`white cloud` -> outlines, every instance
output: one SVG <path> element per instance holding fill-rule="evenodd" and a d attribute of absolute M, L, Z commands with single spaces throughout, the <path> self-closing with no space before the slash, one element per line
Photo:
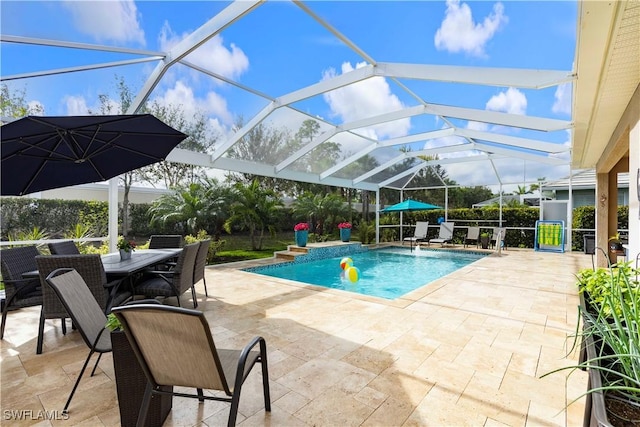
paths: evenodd
<path fill-rule="evenodd" d="M 554 95 L 555 101 L 552 107 L 552 111 L 555 113 L 561 113 L 569 115 L 571 114 L 572 91 L 572 87 L 571 83 L 566 83 L 558 86 Z"/>
<path fill-rule="evenodd" d="M 506 92 L 502 92 L 494 96 L 487 102 L 486 107 L 487 110 L 502 112 L 513 114 L 523 115 L 526 114 L 527 102 L 526 96 L 522 92 L 517 89 L 510 87 Z"/>
<path fill-rule="evenodd" d="M 249 59 L 239 47 L 231 43 L 229 49 L 223 45 L 224 39 L 219 35 L 217 35 L 210 40 L 191 53 L 185 59 L 208 70 L 214 72 L 231 79 L 236 79 L 249 69 Z M 165 51 L 169 50 L 191 33 L 187 31 L 181 35 L 176 35 L 166 21 L 159 37 L 159 41 L 161 50 Z"/>
<path fill-rule="evenodd" d="M 153 102 L 157 102 L 162 105 L 167 105 L 178 106 L 184 114 L 185 118 L 194 117 L 199 114 L 203 114 L 207 116 L 213 115 L 224 123 L 231 124 L 233 119 L 231 114 L 227 108 L 226 100 L 214 92 L 208 92 L 204 98 L 198 98 L 194 93 L 193 89 L 182 81 L 177 81 L 173 87 L 165 91 L 164 95 L 153 98 Z"/>
<path fill-rule="evenodd" d="M 68 115 L 86 115 L 89 113 L 89 109 L 87 105 L 84 97 L 68 95 L 63 98 L 63 101 Z"/>
<path fill-rule="evenodd" d="M 475 23 L 473 19 L 471 8 L 465 3 L 460 4 L 460 0 L 447 0 L 447 7 L 444 19 L 434 38 L 435 46 L 438 50 L 444 50 L 455 53 L 460 52 L 464 52 L 477 57 L 485 57 L 485 47 L 487 43 L 504 24 L 508 21 L 508 17 L 504 13 L 504 6 L 499 2 L 494 4 L 493 9 L 493 13 L 486 17 L 482 23 Z"/>
<path fill-rule="evenodd" d="M 325 93 L 323 97 L 330 107 L 332 116 L 340 118 L 344 123 L 403 109 L 406 108 L 398 97 L 392 93 L 386 80 L 382 77 L 374 77 Z M 358 130 L 358 133 L 379 139 L 406 136 L 411 126 L 410 119 L 407 118 Z M 330 79 L 338 75 L 333 68 L 323 73 L 322 81 Z M 348 62 L 344 62 L 341 68 L 342 74 L 353 71 L 354 67 Z M 365 62 L 356 64 L 355 69 L 366 66 Z"/>
<path fill-rule="evenodd" d="M 131 0 L 124 0 L 120 1 L 65 1 L 63 5 L 72 13 L 74 24 L 79 31 L 91 36 L 97 41 L 133 42 L 143 46 L 146 44 L 143 30 L 138 19 L 139 15 L 135 3 Z"/>

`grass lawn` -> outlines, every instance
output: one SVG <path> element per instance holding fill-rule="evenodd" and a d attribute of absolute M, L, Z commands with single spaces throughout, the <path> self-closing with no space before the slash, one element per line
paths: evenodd
<path fill-rule="evenodd" d="M 264 239 L 261 251 L 255 251 L 251 249 L 251 240 L 248 234 L 242 234 L 222 235 L 221 238 L 225 243 L 212 261 L 212 264 L 218 264 L 246 260 L 272 257 L 276 251 L 286 250 L 288 245 L 294 244 L 294 237 L 293 232 L 281 232 L 272 237 L 268 234 Z"/>

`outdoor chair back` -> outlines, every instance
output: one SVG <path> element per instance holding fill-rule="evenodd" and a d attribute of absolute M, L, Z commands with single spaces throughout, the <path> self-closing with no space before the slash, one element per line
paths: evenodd
<path fill-rule="evenodd" d="M 180 235 L 151 235 L 149 241 L 149 249 L 177 248 L 183 247 L 183 237 Z"/>
<path fill-rule="evenodd" d="M 191 244 L 185 245 L 180 254 L 174 269 L 167 271 L 150 271 L 146 272 L 140 282 L 135 285 L 134 292 L 137 295 L 144 295 L 145 297 L 152 298 L 159 296 L 168 297 L 175 296 L 180 307 L 180 296 L 188 290 L 192 289 L 192 294 L 194 309 L 197 305 L 197 301 L 195 294 L 193 283 L 195 261 L 200 243 L 196 242 Z"/>
<path fill-rule="evenodd" d="M 67 411 L 73 396 L 84 373 L 92 355 L 96 352 L 100 354 L 91 373 L 93 377 L 102 354 L 112 351 L 110 334 L 106 328 L 107 318 L 97 301 L 80 274 L 75 269 L 63 268 L 52 271 L 45 279 L 47 284 L 53 291 L 71 317 L 73 322 L 90 351 L 78 376 L 66 403 L 63 411 Z"/>
<path fill-rule="evenodd" d="M 193 280 L 194 287 L 200 280 L 204 280 L 203 281 L 205 292 L 205 296 L 208 297 L 207 284 L 206 286 L 205 269 L 209 248 L 211 243 L 211 239 L 201 240 L 198 250 L 195 261 Z"/>
<path fill-rule="evenodd" d="M 150 304 L 138 304 L 114 308 L 113 312 L 123 325 L 123 329 L 144 372 L 148 382 L 138 420 L 138 425 L 144 425 L 149 404 L 153 395 L 158 394 L 168 386 L 195 388 L 198 394 L 179 393 L 181 397 L 223 401 L 231 403 L 228 425 L 235 426 L 242 385 L 256 362 L 261 364 L 265 411 L 271 411 L 268 377 L 266 342 L 262 337 L 255 337 L 241 350 L 217 349 L 210 331 L 210 327 L 202 311 L 169 306 Z M 223 391 L 225 395 L 204 395 L 202 389 Z"/>
<path fill-rule="evenodd" d="M 0 267 L 5 288 L 5 300 L 2 309 L 2 318 L 0 326 L 0 340 L 4 337 L 7 313 L 12 308 L 20 308 L 41 305 L 43 297 L 39 279 L 36 277 L 28 279 L 23 279 L 22 274 L 31 271 L 37 270 L 36 257 L 40 254 L 35 246 L 23 246 L 7 249 L 0 251 Z"/>
<path fill-rule="evenodd" d="M 414 232 L 414 236 L 406 237 L 401 241 L 403 246 L 405 241 L 409 241 L 411 244 L 419 242 L 427 238 L 428 228 L 428 222 L 424 221 L 417 221 Z"/>
<path fill-rule="evenodd" d="M 80 254 L 79 249 L 73 241 L 69 240 L 68 241 L 56 242 L 48 243 L 49 250 L 52 255 L 75 255 Z"/>
<path fill-rule="evenodd" d="M 444 222 L 440 224 L 439 233 L 438 237 L 433 239 L 429 239 L 429 243 L 441 243 L 443 247 L 444 244 L 452 241 L 455 223 L 453 222 Z"/>
<path fill-rule="evenodd" d="M 37 354 L 42 352 L 44 328 L 45 319 L 60 318 L 64 319 L 69 317 L 64 305 L 45 280 L 51 272 L 60 268 L 73 268 L 83 279 L 84 284 L 90 291 L 94 299 L 104 313 L 109 313 L 112 306 L 121 304 L 132 296 L 131 292 L 123 289 L 120 278 L 109 283 L 99 254 L 82 254 L 80 255 L 60 255 L 40 256 L 36 257 L 37 266 L 43 290 L 43 301 L 39 327 Z"/>
<path fill-rule="evenodd" d="M 480 228 L 478 227 L 473 227 L 469 226 L 468 229 L 467 234 L 464 241 L 464 247 L 466 247 L 471 243 L 475 243 L 477 248 L 479 243 Z"/>

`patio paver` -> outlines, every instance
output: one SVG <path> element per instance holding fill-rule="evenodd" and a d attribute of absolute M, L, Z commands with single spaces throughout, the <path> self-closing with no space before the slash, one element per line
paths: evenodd
<path fill-rule="evenodd" d="M 240 271 L 239 264 L 209 267 L 206 272 L 210 298 L 206 299 L 202 285 L 198 288 L 199 308 L 205 311 L 218 347 L 242 347 L 253 335 L 264 335 L 268 348 L 273 412 L 264 415 L 260 376 L 254 371 L 244 387 L 239 410 L 238 425 L 335 426 L 434 426 L 447 425 L 498 426 L 581 425 L 584 406 L 584 397 L 565 409 L 565 405 L 585 392 L 587 380 L 585 372 L 564 372 L 540 379 L 541 374 L 576 362 L 577 352 L 566 357 L 568 338 L 576 329 L 578 299 L 574 273 L 592 264 L 589 257 L 580 253 L 548 253 L 509 249 L 499 257 L 489 256 L 393 302 Z M 63 337 L 59 322 L 47 321 L 43 354 L 35 355 L 39 306 L 9 313 L 7 328 L 0 349 L 2 382 L 1 401 L 4 420 L 9 411 L 60 411 L 88 352 L 76 330 Z M 104 355 L 94 378 L 84 378 L 72 403 L 68 420 L 13 420 L 11 425 L 120 425 L 111 355 Z M 176 398 L 165 426 L 226 425 L 228 406 L 215 401 L 199 405 L 192 399 Z"/>

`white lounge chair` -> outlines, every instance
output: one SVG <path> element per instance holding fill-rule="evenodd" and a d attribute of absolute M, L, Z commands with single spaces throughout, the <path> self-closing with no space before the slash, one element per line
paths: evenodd
<path fill-rule="evenodd" d="M 428 240 L 428 244 L 435 243 L 441 243 L 442 247 L 447 243 L 451 243 L 453 236 L 454 222 L 444 222 L 440 224 L 439 234 L 437 238 Z"/>
<path fill-rule="evenodd" d="M 428 230 L 428 222 L 417 221 L 414 233 L 414 236 L 410 237 L 405 237 L 402 242 L 403 246 L 405 241 L 409 241 L 411 245 L 418 242 L 426 239 Z"/>
<path fill-rule="evenodd" d="M 477 248 L 478 247 L 480 239 L 479 237 L 480 233 L 480 228 L 478 227 L 469 226 L 468 228 L 467 235 L 465 238 L 463 247 L 467 247 L 470 243 L 475 243 Z"/>

